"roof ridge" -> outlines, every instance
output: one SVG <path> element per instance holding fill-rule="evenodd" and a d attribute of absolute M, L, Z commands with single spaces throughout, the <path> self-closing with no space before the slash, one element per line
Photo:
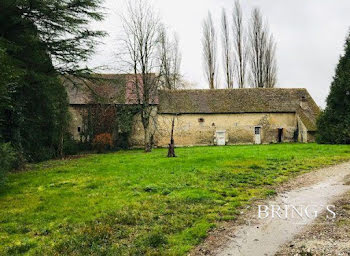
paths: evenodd
<path fill-rule="evenodd" d="M 291 112 L 295 112 L 303 99 L 309 102 L 309 106 L 313 106 L 311 97 L 306 88 L 243 88 L 241 89 L 217 89 L 213 90 L 207 89 L 192 89 L 188 90 L 184 89 L 180 90 L 163 90 L 159 91 L 160 100 L 159 105 L 160 112 L 167 113 L 224 113 L 239 112 L 250 113 Z M 313 111 L 317 113 L 317 106 L 315 106 Z"/>
<path fill-rule="evenodd" d="M 172 92 L 183 92 L 198 91 L 209 92 L 226 91 L 230 91 L 247 90 L 284 90 L 288 91 L 297 90 L 308 90 L 305 88 L 235 88 L 229 89 L 225 88 L 215 89 L 204 89 L 200 88 L 198 89 L 178 89 L 174 90 L 164 89 L 159 89 L 159 91 Z"/>

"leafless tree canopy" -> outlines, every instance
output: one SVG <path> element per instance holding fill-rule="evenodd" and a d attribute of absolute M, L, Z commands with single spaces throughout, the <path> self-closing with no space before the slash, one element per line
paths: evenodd
<path fill-rule="evenodd" d="M 134 94 L 136 94 L 142 123 L 145 131 L 144 143 L 146 152 L 151 151 L 152 145 L 152 131 L 150 122 L 152 117 L 152 97 L 158 88 L 158 77 L 154 74 L 157 70 L 158 66 L 158 45 L 160 21 L 158 15 L 154 12 L 154 8 L 145 0 L 129 0 L 128 7 L 126 12 L 122 17 L 124 34 L 123 43 L 123 61 L 129 72 L 134 74 L 133 84 L 134 82 Z"/>
<path fill-rule="evenodd" d="M 179 46 L 179 38 L 177 34 L 174 34 L 174 40 L 172 46 L 172 75 L 173 85 L 173 89 L 177 89 L 180 88 L 180 84 L 179 84 L 182 80 L 181 70 L 182 56 Z M 181 87 L 183 87 L 183 84 L 181 84 Z"/>
<path fill-rule="evenodd" d="M 252 13 L 251 23 L 249 29 L 250 58 L 251 78 L 253 86 L 257 88 L 271 88 L 275 87 L 277 78 L 276 77 L 276 70 L 275 49 L 276 47 L 272 35 L 270 35 L 267 24 L 263 20 L 260 10 L 256 8 Z"/>
<path fill-rule="evenodd" d="M 204 21 L 202 26 L 203 30 L 202 44 L 203 48 L 204 71 L 208 81 L 210 90 L 211 89 L 215 89 L 216 87 L 216 81 L 217 73 L 216 75 L 217 67 L 217 37 L 212 18 L 210 11 L 207 18 Z"/>
<path fill-rule="evenodd" d="M 268 88 L 274 88 L 277 82 L 277 65 L 275 53 L 276 53 L 276 44 L 272 35 L 270 35 L 267 44 L 267 49 L 265 55 L 265 74 L 264 72 L 265 77 L 264 79 L 266 84 L 265 87 Z"/>
<path fill-rule="evenodd" d="M 232 16 L 233 20 L 233 24 L 234 56 L 234 68 L 236 72 L 237 82 L 239 88 L 244 88 L 246 80 L 246 72 L 248 60 L 248 53 L 246 44 L 247 40 L 245 33 L 243 22 L 243 18 L 242 9 L 238 0 L 236 0 Z"/>
<path fill-rule="evenodd" d="M 180 71 L 181 59 L 181 55 L 179 49 L 179 42 L 178 38 L 176 34 L 174 35 L 173 40 L 169 39 L 166 30 L 164 26 L 160 27 L 159 40 L 160 45 L 159 45 L 160 75 L 160 81 L 161 87 L 170 90 L 174 90 L 179 89 L 180 85 L 181 76 Z M 168 157 L 176 157 L 175 150 L 175 144 L 174 135 L 176 116 L 173 117 L 171 121 L 170 142 L 168 148 Z"/>
<path fill-rule="evenodd" d="M 170 39 L 164 26 L 160 27 L 159 40 L 159 61 L 160 71 L 159 71 L 161 87 L 169 90 L 178 89 L 180 85 L 181 76 L 180 72 L 181 60 L 181 54 L 179 48 L 179 41 L 178 37 L 175 33 L 172 40 Z"/>
<path fill-rule="evenodd" d="M 173 89 L 177 88 L 180 78 L 180 71 L 181 55 L 179 49 L 179 45 L 177 35 L 171 41 L 168 36 L 165 28 L 161 23 L 158 15 L 149 0 L 129 0 L 126 12 L 122 15 L 123 37 L 121 40 L 121 49 L 119 49 L 119 60 L 123 65 L 123 71 L 134 75 L 132 80 L 133 86 L 133 96 L 135 95 L 145 135 L 144 139 L 145 151 L 148 152 L 152 150 L 152 138 L 155 131 L 154 108 L 153 106 L 157 90 L 163 86 L 169 89 Z"/>
<path fill-rule="evenodd" d="M 223 60 L 224 70 L 226 85 L 227 88 L 233 88 L 234 71 L 233 69 L 232 54 L 231 36 L 229 23 L 225 9 L 223 9 L 222 12 L 221 28 L 222 36 L 222 46 Z"/>
<path fill-rule="evenodd" d="M 137 97 L 137 103 L 145 133 L 144 142 L 146 151 L 150 151 L 152 147 L 152 125 L 153 97 L 159 88 L 178 89 L 181 78 L 180 71 L 181 55 L 179 51 L 179 45 L 177 35 L 170 39 L 167 33 L 152 5 L 146 0 L 129 0 L 126 13 L 122 17 L 124 36 L 122 40 L 121 60 L 127 72 L 133 74 L 134 93 Z M 274 40 L 262 18 L 259 9 L 254 9 L 249 29 L 248 37 L 249 52 L 247 48 L 247 42 L 243 27 L 242 10 L 237 0 L 233 13 L 233 43 L 230 42 L 230 29 L 226 13 L 223 9 L 222 20 L 222 36 L 224 65 L 227 87 L 233 89 L 234 70 L 237 70 L 237 82 L 240 88 L 245 87 L 247 61 L 250 60 L 251 79 L 254 87 L 274 87 L 277 79 L 276 74 L 277 69 L 275 56 L 276 46 Z M 204 69 L 210 89 L 216 89 L 217 71 L 217 36 L 210 11 L 202 26 L 203 32 L 202 38 Z"/>

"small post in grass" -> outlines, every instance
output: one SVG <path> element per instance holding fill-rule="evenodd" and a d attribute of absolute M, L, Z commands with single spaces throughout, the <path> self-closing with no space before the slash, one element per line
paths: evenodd
<path fill-rule="evenodd" d="M 170 143 L 168 149 L 168 155 L 169 159 L 171 157 L 176 157 L 175 153 L 175 149 L 174 134 L 175 117 L 173 117 L 172 121 L 172 125 L 171 134 Z"/>

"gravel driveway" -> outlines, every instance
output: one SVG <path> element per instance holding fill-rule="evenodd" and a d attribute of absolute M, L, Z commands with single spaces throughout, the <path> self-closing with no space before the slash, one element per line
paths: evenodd
<path fill-rule="evenodd" d="M 290 244 L 294 237 L 303 232 L 322 215 L 331 218 L 337 218 L 333 213 L 337 214 L 337 206 L 333 206 L 336 200 L 350 190 L 350 185 L 349 181 L 350 173 L 350 162 L 339 165 L 325 168 L 302 175 L 284 185 L 278 194 L 273 200 L 262 202 L 258 202 L 240 217 L 241 223 L 239 221 L 215 231 L 210 235 L 206 242 L 195 250 L 193 255 L 211 255 L 226 256 L 230 255 L 234 256 L 245 255 L 243 256 L 275 255 L 278 251 L 278 255 L 291 255 L 288 253 L 284 254 L 280 247 L 286 244 Z M 260 205 L 261 213 L 259 218 L 259 209 L 258 205 Z M 272 210 L 275 211 L 272 217 Z M 287 252 L 286 248 L 283 252 Z"/>

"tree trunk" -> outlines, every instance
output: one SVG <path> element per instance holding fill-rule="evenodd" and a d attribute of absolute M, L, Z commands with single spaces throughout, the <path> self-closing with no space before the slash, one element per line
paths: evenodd
<path fill-rule="evenodd" d="M 174 138 L 173 136 L 174 132 L 175 118 L 173 118 L 172 123 L 171 138 L 170 143 L 168 149 L 168 157 L 176 157 L 175 152 L 175 147 Z"/>
<path fill-rule="evenodd" d="M 168 156 L 169 158 L 176 157 L 175 150 L 175 145 L 173 140 L 169 145 L 168 150 Z"/>
<path fill-rule="evenodd" d="M 152 151 L 152 147 L 151 136 L 150 126 L 149 125 L 146 127 L 144 127 L 144 142 L 145 152 L 147 153 Z"/>
<path fill-rule="evenodd" d="M 64 136 L 62 131 L 60 134 L 60 135 L 58 147 L 58 154 L 59 158 L 63 158 L 64 152 L 63 153 L 64 141 Z"/>

